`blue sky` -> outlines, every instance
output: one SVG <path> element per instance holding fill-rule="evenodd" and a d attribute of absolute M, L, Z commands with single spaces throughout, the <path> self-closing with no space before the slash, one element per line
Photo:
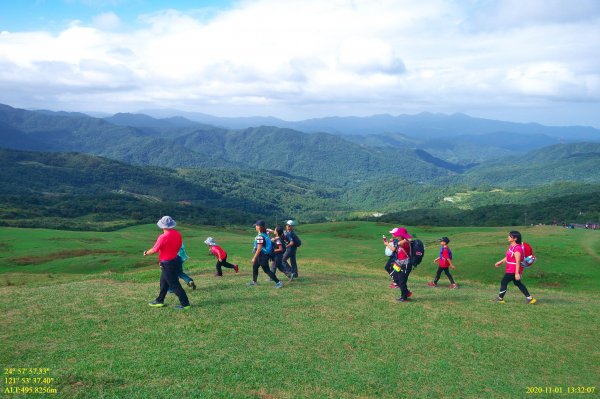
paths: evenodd
<path fill-rule="evenodd" d="M 600 0 L 377 0 L 286 0 L 194 1 L 97 0 L 3 1 L 0 8 L 0 103 L 22 108 L 111 113 L 163 108 L 202 112 L 222 116 L 273 116 L 291 120 L 328 116 L 364 116 L 385 113 L 396 115 L 423 112 L 462 113 L 494 119 L 560 125 L 600 125 Z"/>

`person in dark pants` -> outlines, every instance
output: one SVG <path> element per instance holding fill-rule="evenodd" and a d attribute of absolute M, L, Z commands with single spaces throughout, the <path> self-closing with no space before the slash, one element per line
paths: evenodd
<path fill-rule="evenodd" d="M 392 237 L 399 238 L 398 245 L 396 252 L 396 259 L 392 267 L 392 277 L 401 290 L 401 295 L 398 299 L 399 302 L 406 302 L 411 295 L 412 297 L 412 292 L 408 289 L 407 284 L 408 279 L 413 267 L 410 263 L 410 240 L 412 237 L 404 227 L 392 229 Z"/>
<path fill-rule="evenodd" d="M 159 263 L 161 268 L 160 289 L 158 297 L 153 301 L 148 304 L 153 307 L 165 307 L 164 300 L 170 287 L 180 300 L 180 305 L 175 306 L 176 309 L 184 310 L 188 310 L 190 306 L 189 300 L 179 281 L 178 275 L 181 268 L 181 259 L 178 255 L 180 249 L 182 245 L 182 235 L 175 229 L 176 223 L 170 216 L 163 216 L 157 223 L 158 227 L 163 229 L 163 234 L 160 235 L 152 248 L 143 252 L 144 256 L 159 253 Z"/>
<path fill-rule="evenodd" d="M 234 269 L 235 273 L 239 273 L 239 268 L 237 264 L 232 264 L 227 261 L 227 254 L 225 250 L 219 246 L 217 244 L 212 237 L 209 237 L 203 242 L 209 246 L 209 252 L 217 258 L 216 267 L 216 271 L 215 276 L 219 277 L 223 277 L 222 268 L 223 267 Z"/>
<path fill-rule="evenodd" d="M 429 282 L 428 285 L 433 288 L 437 287 L 442 272 L 444 272 L 448 278 L 450 282 L 450 288 L 456 289 L 458 286 L 455 282 L 452 275 L 449 271 L 449 267 L 455 270 L 455 266 L 452 262 L 452 252 L 448 245 L 450 239 L 447 237 L 443 237 L 438 240 L 441 245 L 439 256 L 433 262 L 438 264 L 438 269 L 435 278 L 433 282 Z"/>
<path fill-rule="evenodd" d="M 292 220 L 288 220 L 286 223 L 286 230 L 284 234 L 284 241 L 286 248 L 282 260 L 288 270 L 290 270 L 290 277 L 294 278 L 298 278 L 298 268 L 296 260 L 297 244 L 297 237 L 293 229 L 296 223 Z M 294 241 L 296 238 L 296 242 Z"/>
<path fill-rule="evenodd" d="M 283 256 L 286 249 L 284 242 L 282 238 L 284 234 L 284 230 L 281 226 L 277 226 L 273 231 L 275 237 L 271 240 L 273 248 L 271 259 L 271 265 L 270 269 L 275 275 L 278 268 L 282 272 L 289 278 L 293 278 L 290 270 L 283 262 Z"/>
<path fill-rule="evenodd" d="M 504 258 L 495 263 L 496 268 L 505 263 L 506 265 L 505 274 L 501 282 L 500 291 L 496 301 L 501 304 L 506 304 L 504 297 L 507 291 L 508 285 L 511 282 L 520 289 L 521 292 L 525 295 L 527 304 L 534 304 L 538 301 L 530 295 L 526 287 L 522 282 L 521 279 L 524 268 L 520 263 L 523 258 L 522 237 L 520 232 L 516 231 L 511 231 L 508 236 L 509 247 Z"/>
<path fill-rule="evenodd" d="M 257 286 L 258 271 L 261 267 L 265 273 L 269 276 L 271 280 L 275 282 L 275 288 L 280 288 L 284 285 L 269 268 L 269 262 L 271 246 L 271 241 L 266 232 L 266 225 L 264 221 L 258 220 L 254 225 L 258 234 L 255 238 L 254 243 L 254 254 L 252 259 L 253 269 L 253 279 L 247 286 Z"/>

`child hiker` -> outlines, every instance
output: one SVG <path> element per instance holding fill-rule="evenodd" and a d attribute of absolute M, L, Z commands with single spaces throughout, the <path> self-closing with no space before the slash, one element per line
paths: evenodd
<path fill-rule="evenodd" d="M 184 280 L 187 285 L 194 290 L 197 288 L 192 278 L 183 271 L 183 265 L 188 258 L 189 258 L 185 250 L 183 242 L 178 254 L 178 256 L 181 260 L 178 272 L 178 277 L 183 280 Z M 174 291 L 170 286 L 167 293 L 174 293 Z"/>
<path fill-rule="evenodd" d="M 222 267 L 231 268 L 235 270 L 235 273 L 238 273 L 239 269 L 238 265 L 227 262 L 227 253 L 219 246 L 217 244 L 212 237 L 208 237 L 204 242 L 205 244 L 209 246 L 210 253 L 214 255 L 217 259 L 215 276 L 219 277 L 223 276 Z"/>
<path fill-rule="evenodd" d="M 433 262 L 438 264 L 438 269 L 434 281 L 427 284 L 431 287 L 437 287 L 437 284 L 441 276 L 441 273 L 444 272 L 448 278 L 450 282 L 450 288 L 456 289 L 458 287 L 449 271 L 449 267 L 455 270 L 455 267 L 452 262 L 452 252 L 448 245 L 450 240 L 448 237 L 443 237 L 438 240 L 441 244 L 439 256 Z"/>

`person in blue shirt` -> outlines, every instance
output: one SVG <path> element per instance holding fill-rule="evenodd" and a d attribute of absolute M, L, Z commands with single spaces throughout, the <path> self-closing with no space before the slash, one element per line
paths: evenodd
<path fill-rule="evenodd" d="M 275 282 L 275 288 L 280 288 L 284 285 L 269 268 L 269 261 L 272 244 L 270 239 L 266 232 L 266 224 L 263 220 L 259 220 L 254 224 L 257 234 L 254 240 L 252 264 L 253 266 L 253 279 L 247 286 L 257 286 L 258 271 L 261 267 L 265 273 Z"/>

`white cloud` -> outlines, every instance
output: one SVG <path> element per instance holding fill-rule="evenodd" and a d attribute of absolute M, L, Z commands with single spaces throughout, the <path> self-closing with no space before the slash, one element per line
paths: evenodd
<path fill-rule="evenodd" d="M 3 32 L 0 36 L 0 64 L 4 67 L 0 79 L 0 102 L 26 107 L 27 90 L 38 87 L 48 101 L 46 108 L 117 111 L 134 110 L 141 104 L 219 113 L 270 114 L 295 119 L 316 116 L 343 114 L 363 115 L 386 112 L 393 113 L 428 111 L 454 112 L 505 107 L 506 102 L 547 109 L 550 103 L 570 101 L 600 102 L 600 23 L 597 1 L 538 1 L 470 2 L 480 9 L 467 8 L 468 3 L 427 0 L 421 2 L 394 0 L 377 1 L 258 0 L 246 1 L 207 20 L 196 18 L 199 13 L 168 10 L 140 16 L 135 28 L 126 28 L 116 12 L 99 14 L 89 26 L 76 21 L 56 35 L 44 32 Z"/>

